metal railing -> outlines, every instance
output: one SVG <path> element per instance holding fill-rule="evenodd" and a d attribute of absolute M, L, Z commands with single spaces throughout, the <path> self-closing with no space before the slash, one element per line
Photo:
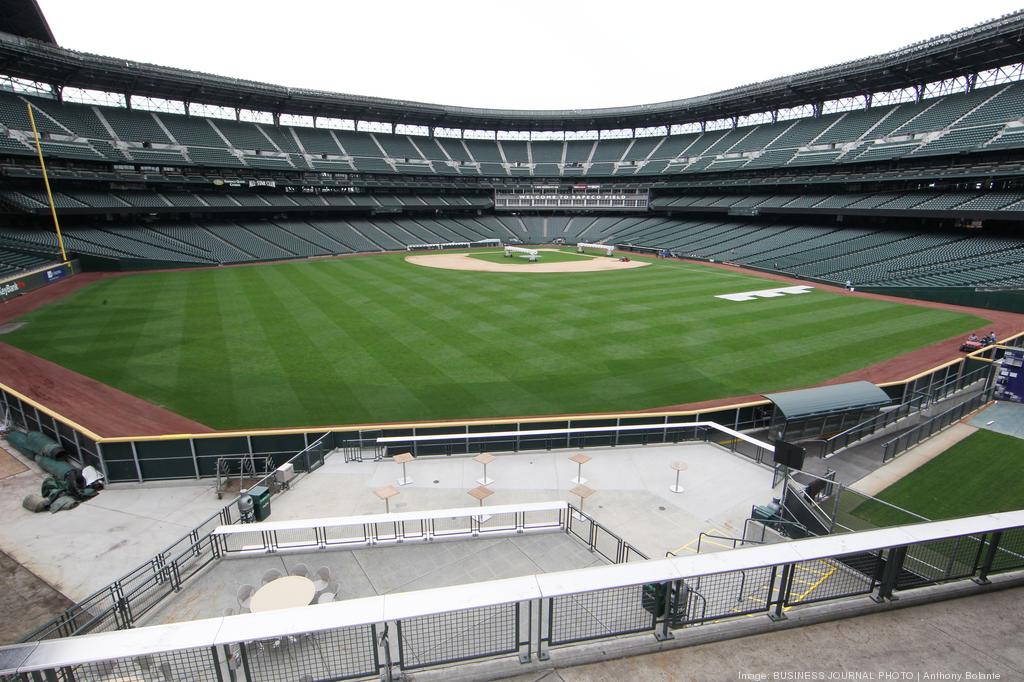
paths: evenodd
<path fill-rule="evenodd" d="M 221 552 L 212 538 L 213 531 L 219 527 L 240 522 L 236 505 L 237 497 L 162 551 L 128 573 L 68 608 L 54 619 L 26 635 L 21 641 L 26 642 L 79 635 L 87 633 L 132 628 L 139 619 L 170 595 L 179 591 L 184 583 L 206 565 L 219 558 Z M 329 453 L 322 438 L 287 460 L 299 475 L 308 473 L 322 465 Z M 255 483 L 268 487 L 273 495 L 276 491 L 272 472 Z"/>
<path fill-rule="evenodd" d="M 883 443 L 883 463 L 888 462 L 909 449 L 942 430 L 958 422 L 967 415 L 983 406 L 992 400 L 992 387 L 988 387 L 985 391 L 950 409 L 945 411 L 897 437 Z"/>
<path fill-rule="evenodd" d="M 595 426 L 499 431 L 434 433 L 379 437 L 374 441 L 377 460 L 407 450 L 416 456 L 429 455 L 449 455 L 457 453 L 566 449 L 674 443 L 689 441 L 711 442 L 750 459 L 759 464 L 767 464 L 775 446 L 713 421 L 669 422 L 666 417 L 663 422 L 651 424 L 612 424 Z"/>
<path fill-rule="evenodd" d="M 269 522 L 220 526 L 211 532 L 218 556 L 318 550 L 335 547 L 372 546 L 441 539 L 524 534 L 560 530 L 583 542 L 589 549 L 614 564 L 649 559 L 646 555 L 588 515 L 565 501 L 546 502 L 379 514 L 348 517 Z"/>
<path fill-rule="evenodd" d="M 901 404 L 896 409 L 881 413 L 870 419 L 842 432 L 821 441 L 820 457 L 828 457 L 853 443 L 869 436 L 899 421 L 924 408 L 928 403 L 928 398 L 924 396 L 918 396 L 909 401 Z"/>
<path fill-rule="evenodd" d="M 568 530 L 570 505 L 566 502 L 534 503 L 380 514 L 348 517 L 268 522 L 222 526 L 215 529 L 212 535 L 222 554 L 275 553 L 281 551 L 306 551 L 341 547 L 378 545 L 449 538 Z"/>
<path fill-rule="evenodd" d="M 877 415 L 840 433 L 816 442 L 820 443 L 819 457 L 827 457 L 846 447 L 922 410 L 932 404 L 989 379 L 993 368 L 989 364 L 964 374 L 957 373 L 951 376 L 940 378 L 937 385 L 934 381 L 915 391 L 915 395 L 892 410 Z"/>
<path fill-rule="evenodd" d="M 648 556 L 602 525 L 590 516 L 572 505 L 569 505 L 570 513 L 565 516 L 565 531 L 586 544 L 589 550 L 600 555 L 610 563 L 617 564 L 649 560 Z"/>
<path fill-rule="evenodd" d="M 290 679 L 388 678 L 394 671 L 434 668 L 487 658 L 526 662 L 548 659 L 550 651 L 582 641 L 603 640 L 606 653 L 627 635 L 645 634 L 668 640 L 681 628 L 757 615 L 783 620 L 789 611 L 812 604 L 867 596 L 879 601 L 892 600 L 896 592 L 945 583 L 987 582 L 991 574 L 1024 570 L 1024 510 L 776 544 L 752 546 L 721 553 L 636 562 L 350 600 L 289 610 L 287 619 L 270 614 L 249 614 L 90 635 L 72 640 L 48 640 L 0 648 L 1 674 L 26 682 L 37 679 L 69 680 L 166 679 L 256 681 Z"/>
<path fill-rule="evenodd" d="M 762 542 L 749 539 L 710 533 L 706 532 L 701 532 L 698 537 L 696 553 L 701 553 L 702 545 L 702 541 L 706 538 L 716 540 L 726 540 L 729 544 L 728 549 L 734 549 L 751 544 L 763 544 Z"/>

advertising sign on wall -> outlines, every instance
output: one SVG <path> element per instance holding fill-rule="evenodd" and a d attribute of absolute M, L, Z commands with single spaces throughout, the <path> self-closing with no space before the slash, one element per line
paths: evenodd
<path fill-rule="evenodd" d="M 0 301 L 4 301 L 66 278 L 79 272 L 78 260 L 26 274 L 20 276 L 16 275 L 0 282 Z"/>

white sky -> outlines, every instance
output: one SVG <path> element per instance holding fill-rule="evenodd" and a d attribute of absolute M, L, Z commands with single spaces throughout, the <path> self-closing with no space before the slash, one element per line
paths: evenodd
<path fill-rule="evenodd" d="M 463 106 L 529 109 L 590 108 L 648 103 L 694 96 L 888 51 L 1019 9 L 1019 1 L 987 0 L 966 3 L 949 0 L 798 0 L 707 2 L 633 0 L 629 2 L 554 0 L 422 0 L 418 1 L 266 0 L 38 0 L 60 45 L 76 50 L 288 86 Z"/>

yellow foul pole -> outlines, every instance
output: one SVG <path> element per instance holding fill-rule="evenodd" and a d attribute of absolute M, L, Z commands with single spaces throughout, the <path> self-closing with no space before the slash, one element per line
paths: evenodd
<path fill-rule="evenodd" d="M 29 118 L 33 132 L 40 164 L 42 170 L 45 187 L 58 239 L 62 262 L 68 262 L 57 215 L 41 148 L 40 140 L 34 117 L 32 105 L 27 103 Z"/>

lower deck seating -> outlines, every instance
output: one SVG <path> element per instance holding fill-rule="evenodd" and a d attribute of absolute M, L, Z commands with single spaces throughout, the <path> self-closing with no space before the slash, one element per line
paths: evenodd
<path fill-rule="evenodd" d="M 209 220 L 199 224 L 185 221 L 64 228 L 65 245 L 72 254 L 189 265 L 207 265 L 300 258 L 357 252 L 401 251 L 409 244 L 471 241 L 496 238 L 505 242 L 546 243 L 561 239 L 570 244 L 579 241 L 630 244 L 672 251 L 675 255 L 725 261 L 839 283 L 849 280 L 860 286 L 1024 286 L 1024 237 L 966 232 L 856 228 L 814 224 L 813 220 L 776 222 L 720 216 L 686 220 L 661 216 L 518 216 L 499 215 L 459 218 L 373 217 L 254 220 Z M 55 260 L 44 254 L 57 252 L 56 235 L 48 230 L 0 228 L 0 275 Z"/>
<path fill-rule="evenodd" d="M 41 256 L 0 248 L 0 278 L 3 278 L 37 268 L 53 262 L 54 258 Z"/>

